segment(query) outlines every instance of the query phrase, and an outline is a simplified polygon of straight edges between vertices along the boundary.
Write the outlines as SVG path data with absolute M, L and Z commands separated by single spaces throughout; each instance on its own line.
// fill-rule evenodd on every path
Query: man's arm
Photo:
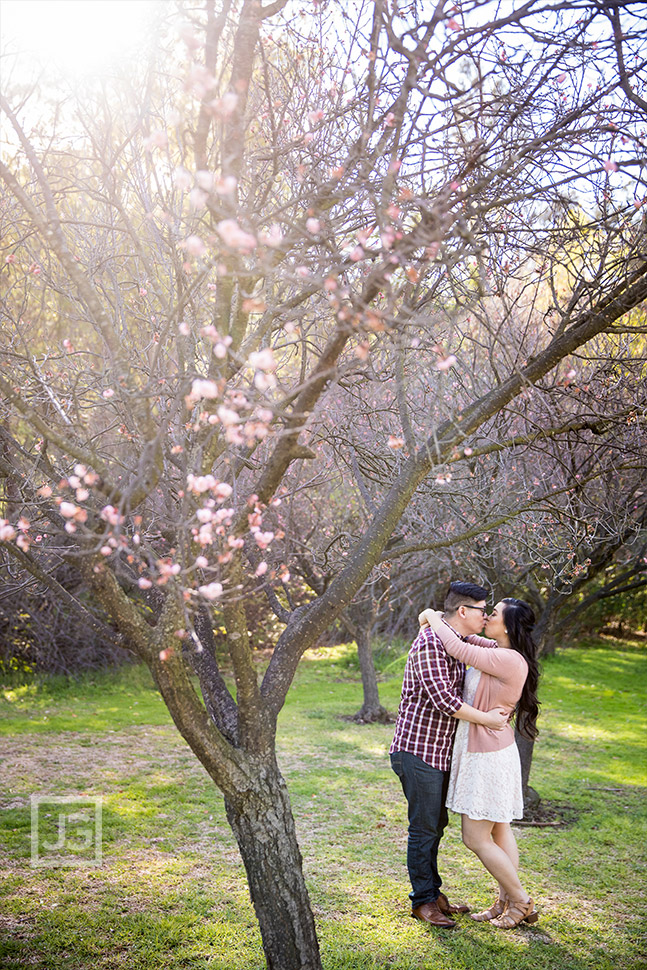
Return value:
M 461 709 L 463 702 L 460 693 L 452 684 L 453 679 L 450 664 L 451 662 L 439 638 L 431 629 L 427 628 L 419 632 L 419 637 L 422 641 L 415 657 L 415 669 L 433 707 L 445 714 L 451 716 Z
M 416 659 L 417 672 L 432 704 L 436 709 L 450 716 L 485 726 L 493 730 L 501 730 L 508 723 L 508 714 L 501 708 L 496 708 L 489 712 L 483 712 L 463 702 L 460 694 L 452 685 L 450 661 L 439 637 L 430 628 L 422 629 L 419 635 L 425 641 L 419 648 Z

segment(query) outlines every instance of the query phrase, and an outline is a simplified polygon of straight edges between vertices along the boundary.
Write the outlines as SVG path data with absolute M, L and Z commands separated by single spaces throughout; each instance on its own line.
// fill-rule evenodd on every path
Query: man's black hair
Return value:
M 445 600 L 444 608 L 445 612 L 455 612 L 459 606 L 466 602 L 471 602 L 476 603 L 487 599 L 488 591 L 483 587 L 477 584 L 469 582 L 457 581 L 450 584 Z

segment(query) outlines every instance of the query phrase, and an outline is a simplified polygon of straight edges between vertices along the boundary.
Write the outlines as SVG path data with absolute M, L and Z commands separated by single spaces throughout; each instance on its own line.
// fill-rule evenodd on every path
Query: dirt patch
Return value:
M 159 773 L 174 777 L 179 773 L 207 777 L 205 771 L 174 728 L 143 726 L 125 731 L 92 736 L 90 743 L 87 734 L 67 732 L 64 737 L 27 736 L 3 739 L 3 755 L 2 764 L 4 787 L 0 800 L 0 809 L 22 808 L 29 802 L 25 792 L 43 791 L 60 785 L 62 778 L 74 778 L 76 788 L 86 788 L 100 779 L 120 779 L 124 774 Z
M 580 815 L 574 807 L 566 805 L 560 805 L 543 800 L 539 805 L 527 812 L 522 820 L 514 820 L 513 826 L 544 828 L 563 828 L 576 823 Z

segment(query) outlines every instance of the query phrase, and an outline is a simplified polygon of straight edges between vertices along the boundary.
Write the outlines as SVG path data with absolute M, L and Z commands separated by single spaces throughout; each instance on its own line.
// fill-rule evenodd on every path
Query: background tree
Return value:
M 74 570 L 127 647 L 147 664 L 178 728 L 221 791 L 243 858 L 270 968 L 319 968 L 317 942 L 287 793 L 275 755 L 276 721 L 301 656 L 344 611 L 385 555 L 397 552 L 401 516 L 431 473 L 438 489 L 455 480 L 450 467 L 469 466 L 483 437 L 495 451 L 517 402 L 547 401 L 539 438 L 559 433 L 564 382 L 580 354 L 595 356 L 595 339 L 621 340 L 628 314 L 647 297 L 641 156 L 644 152 L 639 4 L 531 3 L 502 14 L 481 2 L 402 9 L 384 3 L 328 4 L 309 15 L 277 2 L 181 3 L 181 47 L 168 17 L 154 59 L 126 79 L 84 90 L 83 100 L 61 99 L 59 113 L 42 126 L 29 111 L 31 91 L 17 90 L 0 103 L 13 133 L 0 170 L 6 188 L 2 368 L 4 511 L 0 534 L 6 556 L 62 597 L 62 566 Z M 372 506 L 320 592 L 306 591 L 282 552 L 302 482 L 297 463 L 315 462 L 319 443 L 337 453 L 336 462 L 381 470 L 371 483 Z M 285 626 L 260 681 L 245 609 L 262 591 Z M 213 644 L 214 608 L 226 634 L 233 684 L 223 677 Z

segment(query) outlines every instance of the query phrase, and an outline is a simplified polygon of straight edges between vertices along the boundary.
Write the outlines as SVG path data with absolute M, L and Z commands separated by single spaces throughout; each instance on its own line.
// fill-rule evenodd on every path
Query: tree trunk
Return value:
M 354 719 L 359 722 L 370 723 L 377 722 L 388 723 L 391 719 L 389 713 L 380 703 L 377 676 L 373 659 L 370 636 L 367 630 L 361 626 L 357 626 L 356 631 L 357 648 L 363 688 L 363 705 L 359 712 L 355 715 Z
M 524 813 L 524 818 L 526 818 L 534 812 L 539 807 L 541 800 L 540 796 L 529 784 L 529 779 L 534 749 L 534 741 L 527 738 L 515 728 L 515 739 L 519 752 L 521 764 L 522 786 Z
M 224 799 L 228 820 L 236 837 L 247 874 L 252 900 L 259 923 L 268 970 L 321 970 L 320 954 L 310 902 L 302 871 L 302 860 L 298 845 L 287 789 L 276 762 L 259 764 L 255 789 L 241 793 L 241 797 Z

